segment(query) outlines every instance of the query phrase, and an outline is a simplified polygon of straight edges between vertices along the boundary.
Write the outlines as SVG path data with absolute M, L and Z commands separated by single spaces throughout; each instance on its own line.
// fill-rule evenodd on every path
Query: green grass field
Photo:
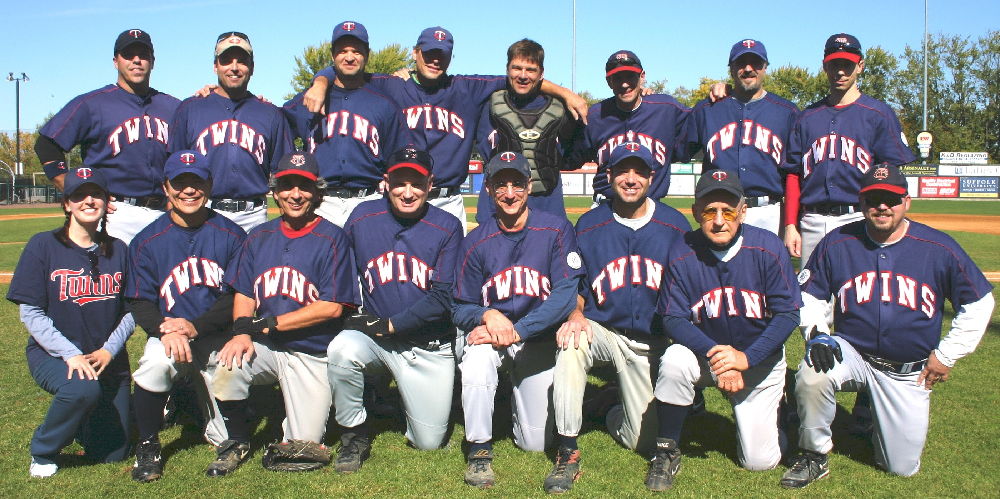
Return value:
M 551 467 L 552 454 L 531 454 L 516 449 L 510 441 L 508 404 L 503 396 L 498 397 L 495 468 L 499 479 L 494 490 L 481 492 L 463 485 L 464 459 L 461 413 L 452 414 L 453 430 L 446 449 L 420 452 L 406 446 L 401 421 L 391 418 L 374 420 L 377 432 L 371 457 L 357 475 L 339 476 L 329 468 L 314 473 L 282 474 L 265 471 L 259 466 L 260 448 L 280 436 L 281 398 L 270 388 L 256 392 L 254 406 L 262 419 L 253 438 L 253 459 L 231 477 L 209 480 L 202 472 L 215 453 L 194 431 L 175 426 L 161 435 L 167 461 L 165 478 L 152 484 L 136 484 L 128 477 L 131 461 L 101 465 L 88 464 L 75 443 L 64 451 L 61 471 L 48 480 L 28 479 L 28 441 L 47 408 L 51 397 L 36 386 L 25 367 L 24 350 L 27 335 L 13 305 L 5 301 L 0 306 L 0 365 L 9 366 L 0 377 L 0 399 L 4 410 L 0 425 L 0 497 L 39 497 L 78 495 L 112 497 L 139 496 L 176 497 L 233 496 L 277 497 L 391 495 L 395 497 L 482 495 L 543 496 L 541 483 Z M 958 363 L 949 382 L 939 386 L 932 398 L 931 427 L 921 472 L 913 478 L 895 477 L 874 469 L 871 443 L 847 433 L 848 413 L 854 396 L 843 394 L 835 428 L 830 478 L 797 492 L 782 490 L 777 484 L 785 468 L 756 473 L 741 470 L 736 462 L 735 429 L 728 404 L 716 390 L 706 390 L 708 413 L 688 419 L 685 429 L 683 470 L 671 493 L 683 496 L 824 497 L 995 497 L 1000 487 L 1000 466 L 993 451 L 1000 440 L 1000 422 L 995 412 L 1000 406 L 1000 388 L 991 380 L 996 358 L 1000 358 L 1000 312 L 994 311 L 990 326 L 977 352 Z M 597 423 L 586 423 L 580 440 L 584 475 L 570 494 L 592 497 L 648 495 L 642 484 L 647 462 L 642 457 L 617 445 Z M 1000 270 L 996 252 L 1000 237 L 952 232 L 984 270 Z M 61 224 L 61 218 L 0 221 L 0 243 L 26 241 L 32 234 Z M 999 213 L 1000 203 L 925 201 L 916 212 Z M 0 244 L 0 269 L 13 269 L 22 246 L 17 244 Z M 802 342 L 794 334 L 786 346 L 789 365 L 795 366 L 802 356 Z M 145 335 L 139 330 L 127 344 L 133 365 L 140 355 Z M 691 199 L 668 199 L 668 203 L 686 212 Z M 611 372 L 596 369 L 595 386 L 610 378 Z M 329 445 L 337 442 L 339 435 L 332 427 L 326 440 Z M 568 202 L 569 207 L 590 205 L 583 199 Z

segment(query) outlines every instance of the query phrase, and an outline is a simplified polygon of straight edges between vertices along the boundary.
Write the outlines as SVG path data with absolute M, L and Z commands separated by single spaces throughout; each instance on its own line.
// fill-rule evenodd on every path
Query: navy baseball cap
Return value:
M 636 142 L 625 142 L 612 150 L 608 163 L 611 168 L 626 159 L 634 157 L 642 160 L 651 170 L 655 169 L 651 151 L 647 148 Z
M 844 33 L 838 33 L 830 36 L 827 40 L 825 45 L 823 62 L 827 62 L 834 59 L 847 59 L 857 64 L 863 57 L 862 48 L 860 43 L 857 38 L 852 35 Z
M 425 176 L 430 176 L 433 170 L 433 160 L 429 153 L 410 145 L 396 152 L 389 156 L 387 173 L 391 173 L 396 170 L 407 168 L 414 170 Z
M 129 29 L 122 32 L 117 38 L 114 47 L 114 54 L 116 55 L 120 53 L 128 46 L 134 44 L 140 44 L 149 48 L 152 53 L 153 47 L 151 39 L 148 33 L 140 29 Z
M 106 180 L 102 172 L 98 169 L 87 167 L 71 168 L 64 176 L 63 197 L 68 198 L 80 187 L 88 183 L 93 184 L 101 188 L 105 193 L 109 192 Z
M 182 174 L 189 173 L 193 174 L 204 180 L 212 179 L 207 160 L 192 150 L 179 150 L 170 155 L 164 164 L 164 177 L 168 180 L 172 180 Z
M 730 193 L 742 199 L 744 196 L 744 190 L 737 174 L 719 169 L 714 169 L 703 172 L 695 188 L 695 195 L 696 199 L 701 198 L 712 192 L 720 190 Z
M 453 36 L 449 31 L 442 27 L 438 26 L 424 29 L 419 36 L 416 44 L 421 51 L 440 50 L 449 55 L 452 53 L 454 42 Z
M 751 53 L 756 55 L 759 57 L 766 63 L 768 62 L 767 53 L 765 46 L 762 42 L 752 39 L 744 39 L 734 44 L 731 49 L 729 59 L 729 64 L 744 54 Z
M 531 179 L 531 170 L 524 156 L 520 152 L 505 151 L 496 154 L 486 163 L 485 172 L 488 179 L 501 171 L 509 169 L 516 171 L 527 179 Z
M 644 71 L 640 60 L 633 52 L 626 50 L 619 50 L 612 54 L 608 59 L 605 66 L 606 72 L 606 77 L 622 71 L 629 71 L 639 73 Z
M 908 185 L 906 179 L 898 168 L 899 167 L 885 163 L 876 165 L 868 170 L 861 179 L 861 188 L 859 193 L 863 193 L 874 190 L 883 190 L 891 192 L 895 194 L 904 195 L 908 194 Z
M 318 164 L 314 156 L 310 153 L 299 151 L 295 151 L 285 155 L 279 160 L 278 164 L 273 174 L 276 179 L 288 175 L 299 175 L 314 181 L 319 178 L 319 169 Z
M 353 21 L 345 21 L 338 24 L 334 29 L 332 35 L 331 43 L 335 43 L 340 38 L 346 36 L 351 36 L 356 38 L 363 42 L 367 46 L 369 43 L 368 34 L 366 29 L 363 24 Z

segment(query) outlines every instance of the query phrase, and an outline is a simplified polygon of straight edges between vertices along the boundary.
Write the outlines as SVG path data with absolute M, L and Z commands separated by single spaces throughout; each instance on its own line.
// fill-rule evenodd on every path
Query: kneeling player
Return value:
M 680 467 L 679 445 L 683 423 L 693 402 L 695 387 L 715 385 L 726 395 L 733 408 L 737 430 L 739 462 L 747 470 L 767 470 L 777 465 L 781 457 L 777 417 L 779 404 L 783 393 L 786 367 L 783 344 L 798 323 L 801 297 L 789 257 L 776 235 L 763 229 L 743 224 L 746 208 L 743 190 L 737 176 L 717 169 L 703 175 L 697 185 L 693 214 L 701 223 L 700 229 L 690 232 L 672 248 L 658 308 L 662 315 L 667 333 L 674 341 L 662 357 L 655 392 L 659 425 L 656 453 L 647 473 L 646 486 L 657 492 L 670 488 Z
M 215 354 L 229 336 L 224 332 L 232 323 L 232 293 L 223 278 L 240 251 L 245 235 L 240 226 L 206 207 L 211 194 L 212 183 L 207 161 L 193 151 L 182 150 L 171 155 L 165 163 L 163 189 L 170 206 L 169 211 L 139 232 L 130 244 L 130 270 L 125 292 L 133 315 L 149 336 L 138 367 L 133 376 L 135 382 L 134 405 L 139 436 L 132 479 L 141 482 L 149 482 L 162 477 L 163 465 L 158 433 L 163 423 L 163 411 L 175 380 L 182 375 L 199 373 L 204 380 L 195 384 L 203 414 L 211 416 L 204 434 L 210 443 L 218 445 L 227 439 L 224 423 L 206 389 L 216 365 Z
M 408 147 L 390 155 L 388 172 L 384 177 L 387 188 L 385 199 L 366 201 L 355 208 L 345 227 L 353 248 L 357 272 L 361 278 L 363 313 L 348 319 L 342 332 L 331 342 L 328 351 L 330 384 L 333 392 L 336 420 L 345 430 L 336 464 L 337 471 L 344 473 L 357 471 L 370 452 L 371 437 L 363 397 L 365 376 L 389 373 L 395 378 L 407 418 L 407 438 L 418 449 L 436 449 L 444 444 L 451 405 L 455 366 L 453 347 L 455 332 L 450 320 L 452 284 L 456 259 L 464 227 L 455 217 L 427 202 L 432 186 L 432 157 L 424 151 Z
M 280 383 L 287 418 L 283 421 L 283 439 L 321 443 L 325 432 L 331 401 L 327 369 L 327 346 L 341 328 L 340 318 L 345 308 L 357 307 L 356 275 L 351 264 L 350 248 L 344 231 L 314 213 L 322 198 L 323 181 L 318 178 L 318 167 L 312 155 L 296 152 L 281 158 L 271 181 L 273 196 L 282 216 L 258 226 L 248 235 L 232 274 L 226 278 L 236 292 L 233 307 L 233 337 L 219 352 L 212 390 L 225 421 L 229 439 L 219 446 L 218 458 L 207 469 L 208 476 L 222 476 L 234 471 L 249 453 L 250 432 L 247 400 L 251 384 Z
M 455 286 L 454 323 L 465 332 L 460 366 L 466 438 L 471 445 L 465 483 L 483 488 L 492 486 L 495 480 L 492 464 L 493 409 L 500 368 L 510 370 L 513 393 L 511 400 L 514 441 L 523 450 L 542 451 L 551 432 L 552 415 L 549 402 L 555 346 L 553 339 L 556 327 L 564 321 L 576 304 L 578 283 L 583 272 L 574 231 L 568 220 L 548 213 L 530 210 L 527 205 L 527 192 L 531 171 L 521 153 L 502 152 L 495 155 L 486 166 L 487 187 L 495 205 L 494 216 L 472 231 L 464 241 L 459 255 Z

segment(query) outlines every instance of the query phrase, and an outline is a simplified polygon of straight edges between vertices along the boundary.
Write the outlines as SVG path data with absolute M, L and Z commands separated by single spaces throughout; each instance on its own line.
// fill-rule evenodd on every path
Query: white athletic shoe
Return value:
M 58 470 L 58 465 L 54 463 L 45 464 L 37 462 L 33 457 L 29 469 L 30 476 L 34 478 L 48 478 L 53 476 Z

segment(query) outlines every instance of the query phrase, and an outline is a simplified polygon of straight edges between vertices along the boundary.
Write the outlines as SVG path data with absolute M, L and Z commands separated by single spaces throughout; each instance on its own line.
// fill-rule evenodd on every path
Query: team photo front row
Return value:
M 145 483 L 161 478 L 166 467 L 159 436 L 170 394 L 178 378 L 190 375 L 204 420 L 204 436 L 218 451 L 205 473 L 212 478 L 229 475 L 248 459 L 254 422 L 249 403 L 252 385 L 279 385 L 285 409 L 281 440 L 259 450 L 265 469 L 308 472 L 333 462 L 337 473 L 357 473 L 372 451 L 373 434 L 365 386 L 381 375 L 396 381 L 410 445 L 431 450 L 446 445 L 455 386 L 459 386 L 469 458 L 464 482 L 483 489 L 494 485 L 493 421 L 499 387 L 509 386 L 513 441 L 523 451 L 555 450 L 555 464 L 542 484 L 548 493 L 568 492 L 580 475 L 584 452 L 576 443 L 583 421 L 589 370 L 610 365 L 616 376 L 598 396 L 607 431 L 617 442 L 650 458 L 645 487 L 656 492 L 670 489 L 681 467 L 683 426 L 701 389 L 715 385 L 733 407 L 739 465 L 750 471 L 773 469 L 787 457 L 781 487 L 801 488 L 827 475 L 837 391 L 865 391 L 870 395 L 876 463 L 888 472 L 906 477 L 917 473 L 928 429 L 930 392 L 981 339 L 993 308 L 992 287 L 962 249 L 945 233 L 905 218 L 910 205 L 906 181 L 895 165 L 875 165 L 863 176 L 857 198 L 864 218 L 829 232 L 797 275 L 781 238 L 769 231 L 746 224 L 746 194 L 739 177 L 723 170 L 708 171 L 697 182 L 692 208 L 694 230 L 681 212 L 647 196 L 658 172 L 650 150 L 633 141 L 612 149 L 605 175 L 611 194 L 576 222 L 528 206 L 533 172 L 522 152 L 503 151 L 486 162 L 484 186 L 495 213 L 464 236 L 461 221 L 427 201 L 435 186 L 435 163 L 429 153 L 409 145 L 388 156 L 383 195 L 356 205 L 341 228 L 317 213 L 329 193 L 314 155 L 293 151 L 280 158 L 267 183 L 281 216 L 246 231 L 208 206 L 216 179 L 195 150 L 176 151 L 166 160 L 161 188 L 170 209 L 136 234 L 129 245 L 107 234 L 107 217 L 116 204 L 101 169 L 70 168 L 63 179 L 65 224 L 30 238 L 7 293 L 29 332 L 28 369 L 39 386 L 55 396 L 30 442 L 31 477 L 50 477 L 58 471 L 60 450 L 77 439 L 96 462 L 120 461 L 135 453 L 132 479 Z M 782 440 L 779 407 L 786 391 L 794 392 L 800 424 L 797 451 Z M 792 387 L 786 387 L 785 341 L 800 325 L 806 348 Z M 132 374 L 125 345 L 136 324 L 149 334 L 137 368 Z M 330 413 L 343 432 L 336 454 L 323 443 Z M 940 335 L 946 298 L 958 312 L 947 335 Z

